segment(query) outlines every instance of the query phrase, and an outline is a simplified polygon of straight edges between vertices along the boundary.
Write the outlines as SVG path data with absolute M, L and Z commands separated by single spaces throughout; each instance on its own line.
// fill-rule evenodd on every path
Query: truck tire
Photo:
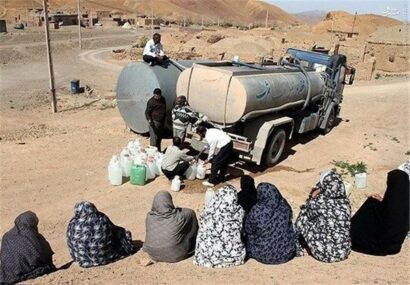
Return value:
M 324 135 L 328 134 L 333 128 L 335 123 L 336 117 L 336 113 L 334 108 L 333 107 L 330 113 L 324 129 L 321 129 L 321 133 Z
M 286 133 L 284 129 L 280 128 L 279 128 L 271 135 L 266 148 L 265 151 L 264 164 L 269 167 L 273 166 L 278 162 L 282 155 L 286 142 Z

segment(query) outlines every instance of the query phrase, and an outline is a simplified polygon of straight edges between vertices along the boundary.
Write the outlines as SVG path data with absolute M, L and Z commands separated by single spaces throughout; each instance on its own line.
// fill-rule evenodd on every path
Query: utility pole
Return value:
M 81 25 L 81 17 L 80 4 L 80 0 L 77 0 L 77 5 L 78 21 L 78 36 L 79 44 L 79 48 L 82 49 L 82 42 Z
M 357 12 L 356 10 L 354 17 L 352 28 L 352 32 L 351 30 L 352 34 L 354 32 L 354 28 L 357 16 Z
M 151 30 L 153 36 L 154 33 L 154 17 L 153 6 L 151 6 Z
M 267 8 L 266 13 L 265 28 L 269 27 L 268 26 L 268 22 L 269 12 Z
M 218 15 L 218 22 L 217 23 L 219 27 L 220 25 L 220 17 Z
M 89 27 L 91 27 L 92 29 L 93 25 L 93 11 L 91 10 L 88 15 L 90 16 L 88 16 L 89 20 Z
M 57 112 L 57 103 L 55 89 L 54 73 L 51 52 L 50 43 L 49 30 L 48 9 L 47 0 L 43 0 L 43 5 L 45 24 L 46 45 L 47 49 L 47 55 L 49 71 L 50 88 L 51 102 L 52 112 L 55 113 Z

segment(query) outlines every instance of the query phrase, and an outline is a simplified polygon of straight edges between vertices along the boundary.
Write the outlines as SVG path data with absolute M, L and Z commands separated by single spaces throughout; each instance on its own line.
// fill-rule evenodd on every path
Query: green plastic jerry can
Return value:
M 134 185 L 145 185 L 146 175 L 146 169 L 144 165 L 141 165 L 133 164 L 130 175 L 130 183 Z

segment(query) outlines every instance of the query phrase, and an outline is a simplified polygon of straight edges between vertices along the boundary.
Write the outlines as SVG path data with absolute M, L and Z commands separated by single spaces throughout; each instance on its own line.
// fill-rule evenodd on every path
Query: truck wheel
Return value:
M 264 161 L 266 166 L 273 166 L 278 162 L 282 155 L 285 146 L 286 140 L 286 134 L 285 130 L 281 129 L 277 129 L 271 136 L 265 152 L 265 159 Z
M 328 134 L 332 129 L 333 129 L 336 117 L 335 109 L 333 108 L 330 113 L 327 121 L 326 124 L 325 128 L 321 130 L 321 133 L 324 135 Z

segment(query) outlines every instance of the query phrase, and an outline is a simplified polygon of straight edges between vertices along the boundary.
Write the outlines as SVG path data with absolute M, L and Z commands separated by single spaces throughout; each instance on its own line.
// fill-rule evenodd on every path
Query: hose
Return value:
M 253 69 L 262 70 L 270 70 L 262 67 L 258 67 L 251 64 L 244 63 L 235 61 L 230 62 L 235 65 L 245 66 Z
M 171 59 L 169 59 L 169 62 L 173 65 L 178 69 L 181 71 L 183 71 L 187 68 L 186 67 L 180 64 L 176 61 Z
M 304 104 L 301 110 L 299 110 L 296 114 L 300 113 L 301 112 L 306 109 L 306 108 L 309 104 L 311 99 L 311 81 L 308 75 L 308 74 L 302 65 L 302 64 L 297 58 L 293 58 L 299 63 L 298 65 L 296 64 L 285 62 L 282 61 L 282 64 L 287 65 L 294 67 L 299 68 L 306 78 L 307 80 L 308 86 L 308 90 L 306 99 Z

